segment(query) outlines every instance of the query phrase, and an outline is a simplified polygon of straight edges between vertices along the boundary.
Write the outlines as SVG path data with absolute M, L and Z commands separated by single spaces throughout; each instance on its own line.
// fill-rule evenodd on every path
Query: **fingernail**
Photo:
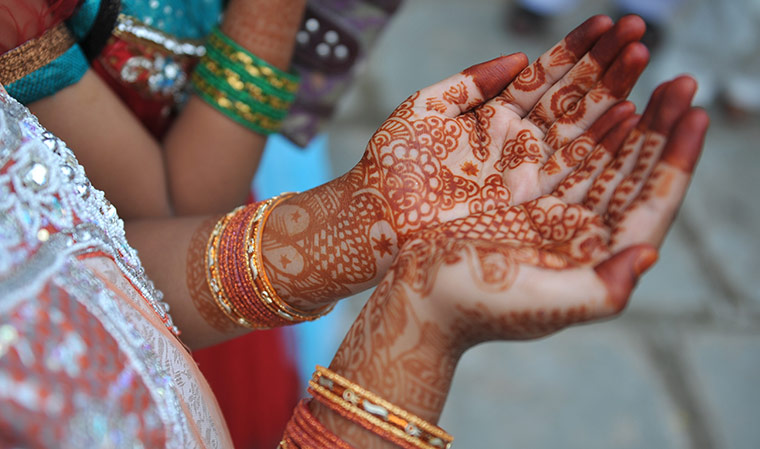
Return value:
M 640 252 L 639 256 L 634 264 L 634 270 L 637 276 L 641 276 L 645 272 L 658 260 L 658 253 L 654 248 L 649 248 Z

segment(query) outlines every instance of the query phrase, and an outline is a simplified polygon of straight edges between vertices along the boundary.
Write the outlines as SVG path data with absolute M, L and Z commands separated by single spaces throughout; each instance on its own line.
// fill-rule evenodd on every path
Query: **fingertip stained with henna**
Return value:
M 609 17 L 602 15 L 598 15 L 590 18 L 570 32 L 565 38 L 564 41 L 567 49 L 574 54 L 577 58 L 581 58 L 598 39 L 613 26 L 613 21 Z
M 494 97 L 500 93 L 528 64 L 528 59 L 526 55 L 522 53 L 514 53 L 514 54 L 503 56 L 492 60 L 477 64 L 466 69 L 461 73 L 471 76 L 475 84 L 480 90 L 485 99 L 489 99 Z
M 622 54 L 613 64 L 605 74 L 602 81 L 604 85 L 609 87 L 611 92 L 615 97 L 620 98 L 625 97 L 630 91 L 645 68 L 649 61 L 649 52 L 645 46 L 637 41 L 629 44 L 622 50 Z
M 708 115 L 704 110 L 697 108 L 692 108 L 678 123 L 671 139 L 663 151 L 662 160 L 686 173 L 691 173 L 698 160 L 703 144 L 706 131 L 709 125 L 710 120 Z
M 611 63 L 619 53 L 621 48 L 630 42 L 637 41 L 642 37 L 645 31 L 645 25 L 642 19 L 637 16 L 625 16 L 618 21 L 610 31 L 599 39 L 589 53 L 592 59 L 596 60 L 601 66 L 605 66 Z

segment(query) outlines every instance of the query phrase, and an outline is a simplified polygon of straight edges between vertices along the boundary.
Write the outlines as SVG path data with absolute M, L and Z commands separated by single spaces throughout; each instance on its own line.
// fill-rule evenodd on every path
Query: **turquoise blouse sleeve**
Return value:
M 7 92 L 18 101 L 25 105 L 52 95 L 63 89 L 76 83 L 80 80 L 89 67 L 87 59 L 79 46 L 75 44 L 70 49 L 47 65 L 33 72 L 21 79 L 6 86 Z M 75 16 L 70 19 L 67 24 L 76 38 L 81 39 L 85 36 L 95 20 L 100 4 L 100 0 L 86 0 Z

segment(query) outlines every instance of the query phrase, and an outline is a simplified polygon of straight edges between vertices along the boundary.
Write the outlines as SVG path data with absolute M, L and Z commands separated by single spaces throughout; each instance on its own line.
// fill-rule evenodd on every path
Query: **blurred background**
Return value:
M 711 449 L 760 449 L 760 239 L 760 172 L 760 0 L 602 1 L 407 0 L 378 41 L 327 130 L 307 151 L 290 150 L 284 141 L 273 140 L 276 151 L 294 151 L 286 166 L 273 167 L 265 159 L 256 182 L 262 196 L 288 190 L 304 190 L 327 180 L 302 176 L 304 170 L 336 177 L 356 164 L 374 130 L 406 96 L 466 67 L 500 55 L 523 51 L 533 60 L 590 15 L 601 13 L 616 17 L 628 11 L 640 12 L 652 26 L 646 42 L 652 47 L 652 61 L 630 98 L 642 109 L 655 84 L 681 73 L 691 73 L 701 83 L 696 102 L 708 109 L 712 120 L 703 155 L 684 205 L 654 268 L 643 278 L 625 314 L 612 321 L 570 329 L 540 341 L 483 344 L 467 353 L 460 364 L 441 425 L 455 436 L 456 448 Z M 328 320 L 296 328 L 304 380 L 309 377 L 315 363 L 327 365 L 344 333 L 370 293 L 346 300 Z

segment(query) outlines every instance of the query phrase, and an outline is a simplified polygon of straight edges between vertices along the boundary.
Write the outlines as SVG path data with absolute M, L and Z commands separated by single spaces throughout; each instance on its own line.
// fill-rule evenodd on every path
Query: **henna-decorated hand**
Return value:
M 403 247 L 393 268 L 393 276 L 420 297 L 431 296 L 439 322 L 446 322 L 450 333 L 458 336 L 458 344 L 467 345 L 479 340 L 532 338 L 548 334 L 575 323 L 607 317 L 622 310 L 639 275 L 656 260 L 656 252 L 676 214 L 700 151 L 709 119 L 703 111 L 689 107 L 697 85 L 690 77 L 681 77 L 659 87 L 654 93 L 642 117 L 630 116 L 598 134 L 603 136 L 583 162 L 566 170 L 567 174 L 552 193 L 516 206 L 476 214 L 449 222 L 423 233 Z M 622 105 L 609 111 L 600 121 L 621 113 Z
M 587 130 L 606 110 L 626 97 L 648 61 L 648 51 L 637 41 L 644 32 L 643 20 L 634 16 L 623 17 L 614 27 L 609 17 L 597 16 L 586 21 L 527 68 L 525 55 L 513 54 L 474 66 L 452 77 L 416 93 L 402 103 L 380 127 L 369 142 L 364 158 L 352 173 L 362 179 L 363 193 L 375 193 L 390 211 L 390 225 L 400 244 L 418 231 L 456 218 L 506 205 L 520 204 L 552 191 L 563 177 L 563 169 L 576 164 L 593 146 L 594 136 Z
M 303 308 L 318 307 L 378 283 L 403 242 L 422 230 L 475 213 L 530 201 L 552 191 L 570 168 L 577 164 L 603 134 L 632 110 L 630 103 L 615 108 L 602 121 L 596 120 L 628 94 L 648 60 L 648 51 L 637 41 L 644 32 L 644 22 L 636 16 L 623 17 L 616 25 L 607 17 L 597 16 L 584 22 L 529 67 L 523 54 L 508 55 L 476 66 L 412 95 L 378 128 L 358 165 L 342 177 L 290 199 L 275 209 L 264 231 L 262 246 L 266 268 L 276 290 L 285 300 Z
M 593 125 L 599 140 L 582 162 L 563 170 L 565 177 L 551 193 L 518 205 L 481 212 L 425 230 L 403 245 L 395 261 L 352 327 L 330 366 L 337 372 L 434 422 L 440 415 L 457 362 L 463 351 L 481 341 L 534 338 L 550 334 L 570 325 L 615 315 L 622 310 L 639 276 L 656 260 L 658 248 L 675 216 L 702 146 L 709 119 L 703 111 L 689 106 L 697 85 L 691 78 L 681 77 L 656 89 L 642 117 L 624 114 L 625 104 L 612 109 L 600 119 L 607 122 L 610 116 L 621 116 L 615 126 Z M 386 447 L 382 442 L 317 408 L 320 418 L 360 447 Z

